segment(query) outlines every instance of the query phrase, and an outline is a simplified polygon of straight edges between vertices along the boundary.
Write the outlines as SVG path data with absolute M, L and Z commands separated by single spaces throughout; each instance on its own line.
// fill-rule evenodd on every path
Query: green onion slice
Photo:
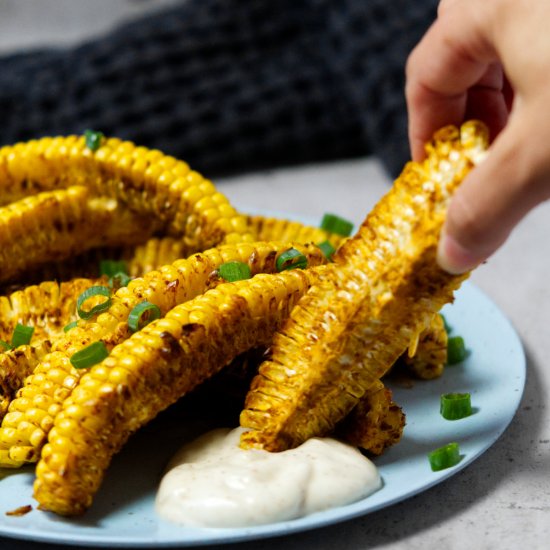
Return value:
M 109 278 L 109 286 L 114 289 L 118 289 L 127 286 L 131 280 L 131 277 L 127 273 L 123 272 L 116 272 L 113 276 Z
M 232 261 L 220 265 L 218 269 L 219 275 L 225 280 L 229 282 L 233 282 L 247 279 L 251 278 L 251 270 L 248 264 L 241 262 L 236 261 Z
M 13 346 L 9 343 L 2 340 L 0 340 L 0 346 L 2 349 L 3 347 L 5 351 L 8 351 L 13 349 Z
M 63 330 L 64 332 L 68 332 L 69 331 L 77 326 L 77 321 L 73 321 L 64 326 Z
M 471 399 L 470 393 L 450 393 L 441 395 L 440 404 L 440 412 L 443 417 L 448 420 L 458 420 L 469 416 L 472 414 Z
M 451 365 L 459 363 L 465 360 L 467 356 L 467 352 L 463 338 L 459 336 L 455 336 L 448 339 L 447 352 L 447 364 Z
M 90 129 L 88 129 L 84 132 L 86 147 L 92 151 L 96 151 L 100 147 L 102 139 L 104 138 L 104 134 L 98 131 L 94 131 Z
M 452 442 L 429 453 L 428 456 L 429 461 L 432 471 L 439 471 L 454 466 L 460 462 L 461 458 L 458 443 Z
M 111 277 L 115 276 L 121 273 L 128 274 L 126 262 L 122 261 L 114 260 L 101 260 L 99 264 L 99 271 L 101 276 L 106 275 L 104 276 Z
M 109 353 L 104 343 L 100 341 L 96 341 L 79 351 L 73 354 L 70 359 L 72 365 L 77 369 L 88 368 L 104 360 L 109 354 Z
M 111 291 L 108 287 L 102 286 L 92 286 L 81 293 L 77 300 L 77 314 L 83 319 L 89 319 L 96 314 L 106 310 L 110 307 L 111 301 L 110 295 Z M 84 310 L 82 307 L 87 300 L 97 296 L 105 296 L 107 299 L 88 310 Z
M 144 301 L 134 307 L 130 313 L 128 319 L 128 327 L 134 332 L 141 330 L 145 326 L 154 320 L 161 318 L 161 311 L 159 307 L 147 301 Z
M 326 258 L 330 260 L 332 256 L 336 249 L 335 248 L 327 239 L 326 241 L 322 242 L 317 245 L 321 250 Z
M 34 326 L 25 326 L 18 323 L 16 326 L 12 335 L 11 343 L 14 348 L 18 347 L 22 345 L 26 345 L 30 344 L 34 330 Z
M 280 254 L 276 261 L 276 267 L 278 272 L 286 270 L 298 268 L 303 269 L 307 267 L 308 262 L 306 257 L 298 250 L 294 248 L 291 248 Z
M 321 222 L 321 229 L 322 229 L 328 232 L 340 235 L 346 237 L 350 235 L 353 229 L 353 223 L 334 214 L 329 213 L 325 213 Z

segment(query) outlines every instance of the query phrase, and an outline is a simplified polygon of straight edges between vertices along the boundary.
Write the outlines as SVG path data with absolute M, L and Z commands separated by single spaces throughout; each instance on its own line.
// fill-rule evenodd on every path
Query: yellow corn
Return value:
M 235 211 L 224 196 L 218 192 L 212 183 L 190 168 L 186 163 L 155 150 L 150 150 L 116 138 L 103 138 L 99 148 L 93 152 L 87 147 L 83 136 L 45 138 L 0 148 L 0 194 L 3 205 L 36 193 L 80 184 L 89 188 L 97 195 L 116 199 L 138 214 L 148 216 L 150 220 L 159 220 L 170 234 L 182 237 L 187 247 L 194 251 L 204 250 L 222 242 L 232 243 L 253 240 L 248 230 L 245 218 Z M 141 231 L 149 225 L 139 225 Z
M 5 415 L 0 428 L 0 449 L 28 456 L 35 462 L 48 432 L 43 425 L 35 425 L 32 442 L 28 436 L 27 423 L 33 423 L 26 415 L 29 410 L 33 415 L 35 406 L 27 407 L 37 396 L 46 395 L 50 398 L 42 402 L 41 408 L 48 412 L 48 421 L 44 424 L 49 427 L 62 402 L 71 392 L 84 371 L 72 368 L 70 356 L 94 341 L 101 340 L 110 349 L 130 336 L 127 321 L 128 315 L 135 306 L 145 300 L 157 305 L 164 315 L 174 307 L 195 297 L 221 282 L 216 270 L 222 263 L 233 261 L 247 262 L 253 274 L 274 272 L 278 255 L 291 247 L 300 250 L 306 257 L 310 266 L 322 264 L 326 259 L 316 245 L 272 243 L 243 243 L 238 245 L 224 245 L 179 261 L 130 282 L 128 286 L 120 289 L 113 295 L 110 308 L 93 320 L 79 322 L 78 326 L 53 342 L 52 350 L 34 369 L 33 373 L 26 378 L 25 383 L 9 406 L 9 412 L 16 410 L 25 414 L 13 416 Z M 13 447 L 7 434 L 18 429 L 20 422 L 25 428 L 17 446 Z
M 414 350 L 409 350 L 409 353 L 403 354 L 402 359 L 407 368 L 417 377 L 423 379 L 433 379 L 441 376 L 447 361 L 447 351 L 448 337 L 441 315 L 438 314 L 433 316 L 428 328 L 421 333 Z
M 388 447 L 398 442 L 402 436 L 405 423 L 405 416 L 401 408 L 392 401 L 392 393 L 379 379 L 368 389 L 353 409 L 337 427 L 336 433 L 349 443 L 375 455 L 380 455 Z
M 117 245 L 141 242 L 147 237 L 147 232 L 155 229 L 155 223 L 146 222 L 145 218 L 120 207 L 116 200 L 90 196 L 89 190 L 81 186 L 74 186 L 66 189 L 40 193 L 34 196 L 24 198 L 0 209 L 0 282 L 12 279 L 28 270 L 53 259 L 61 260 L 84 250 L 106 244 Z M 145 233 L 135 230 L 135 227 L 145 227 Z
M 217 372 L 239 354 L 255 346 L 268 344 L 273 333 L 309 286 L 314 275 L 312 270 L 292 270 L 275 275 L 261 275 L 249 280 L 223 284 L 190 301 L 176 307 L 163 318 L 153 322 L 114 349 L 109 357 L 84 375 L 56 418 L 36 471 L 34 494 L 42 508 L 64 515 L 79 515 L 89 507 L 112 457 L 135 431 L 172 403 Z
M 272 357 L 261 366 L 248 394 L 240 423 L 251 430 L 242 435 L 241 446 L 277 451 L 298 445 L 311 436 L 327 434 L 348 414 L 369 387 L 382 376 L 420 332 L 428 326 L 434 313 L 452 299 L 453 292 L 466 276 L 452 276 L 440 269 L 435 260 L 438 237 L 445 218 L 447 205 L 454 191 L 471 168 L 483 155 L 487 145 L 487 130 L 478 123 L 467 123 L 459 130 L 451 126 L 440 130 L 427 148 L 428 157 L 423 163 L 409 163 L 390 191 L 375 207 L 354 237 L 345 242 L 335 254 L 334 263 L 328 266 L 327 275 L 304 296 L 280 332 L 275 335 L 271 349 Z
M 320 228 L 306 225 L 299 222 L 258 215 L 249 215 L 247 219 L 250 230 L 254 235 L 256 240 L 263 241 L 304 242 L 312 242 L 317 244 L 329 241 L 334 248 L 338 248 L 346 239 L 346 238 L 336 234 L 330 233 Z

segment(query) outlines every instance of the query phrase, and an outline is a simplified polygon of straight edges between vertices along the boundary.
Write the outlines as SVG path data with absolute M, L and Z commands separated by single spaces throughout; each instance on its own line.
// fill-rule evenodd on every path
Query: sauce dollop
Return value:
M 289 520 L 329 508 L 346 504 L 362 499 L 381 487 L 381 479 L 375 466 L 354 447 L 329 438 L 313 438 L 293 450 L 275 453 L 259 450 L 242 450 L 238 446 L 242 428 L 213 430 L 181 449 L 170 463 L 168 471 L 162 479 L 156 500 L 156 512 L 167 521 L 186 526 L 223 527 L 242 527 Z

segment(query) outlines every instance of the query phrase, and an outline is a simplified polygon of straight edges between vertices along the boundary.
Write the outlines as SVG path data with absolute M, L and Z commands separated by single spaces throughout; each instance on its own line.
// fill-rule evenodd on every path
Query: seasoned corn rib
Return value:
M 253 240 L 248 230 L 245 218 L 236 212 L 225 196 L 218 192 L 212 183 L 190 168 L 186 163 L 164 154 L 157 150 L 151 150 L 117 138 L 103 138 L 98 149 L 93 151 L 87 147 L 83 135 L 40 139 L 0 148 L 0 195 L 3 205 L 38 192 L 61 188 L 76 184 L 88 187 L 97 195 L 114 198 L 127 205 L 130 210 L 160 221 L 169 233 L 183 238 L 187 247 L 194 251 L 204 250 L 223 242 L 232 243 Z
M 155 224 L 123 208 L 113 199 L 92 196 L 87 188 L 80 186 L 73 186 L 66 189 L 40 193 L 0 208 L 0 283 L 14 278 L 26 271 L 49 261 L 63 259 L 87 249 L 107 244 L 117 245 L 141 243 L 148 235 L 142 231 L 135 231 L 135 227 L 144 227 L 151 231 L 155 229 Z
M 38 364 L 51 349 L 51 339 L 63 333 L 63 326 L 76 319 L 76 302 L 79 295 L 88 288 L 96 284 L 106 283 L 106 279 L 76 279 L 67 283 L 46 282 L 17 291 L 8 296 L 0 296 L 0 338 L 8 342 L 17 324 L 34 327 L 31 343 L 0 354 L 0 420 L 4 417 L 10 403 L 26 377 L 30 375 Z
M 360 447 L 371 454 L 380 455 L 388 447 L 398 442 L 402 435 L 405 424 L 405 416 L 401 408 L 392 401 L 392 393 L 379 379 L 368 389 L 352 410 L 337 427 L 336 434 L 354 446 Z
M 382 376 L 408 346 L 429 324 L 434 313 L 452 299 L 454 291 L 466 276 L 449 275 L 438 267 L 435 259 L 438 239 L 450 197 L 474 164 L 482 157 L 487 146 L 487 131 L 480 123 L 465 123 L 461 129 L 447 127 L 437 132 L 427 150 L 428 156 L 423 163 L 409 163 L 392 188 L 373 209 L 355 236 L 344 243 L 337 252 L 322 281 L 311 288 L 273 339 L 271 359 L 263 364 L 252 384 L 241 417 L 241 426 L 251 429 L 242 435 L 241 444 L 244 448 L 255 447 L 277 452 L 295 446 L 311 437 L 328 433 L 348 414 L 369 387 Z
M 247 218 L 248 225 L 256 240 L 262 241 L 303 242 L 312 242 L 317 244 L 329 241 L 337 249 L 347 238 L 336 234 L 328 232 L 320 228 L 303 224 L 301 222 L 258 215 L 249 215 Z
M 112 457 L 135 431 L 156 416 L 159 412 L 217 372 L 239 354 L 253 347 L 266 344 L 297 301 L 306 291 L 315 275 L 313 270 L 293 270 L 274 275 L 259 275 L 253 279 L 220 285 L 204 294 L 173 309 L 162 319 L 155 321 L 112 350 L 111 355 L 84 375 L 56 418 L 36 471 L 34 494 L 42 508 L 64 515 L 79 515 L 89 507 Z
M 448 336 L 441 315 L 437 314 L 432 317 L 429 327 L 419 334 L 418 342 L 415 342 L 413 349 L 409 349 L 408 352 L 403 354 L 402 360 L 405 365 L 416 377 L 427 380 L 436 378 L 442 375 L 445 366 L 447 362 L 447 352 Z
M 53 342 L 52 352 L 45 356 L 28 377 L 12 402 L 0 428 L 0 453 L 9 459 L 8 465 L 12 467 L 37 460 L 48 431 L 64 399 L 68 397 L 84 371 L 73 368 L 69 358 L 76 352 L 95 341 L 100 340 L 110 349 L 130 336 L 127 321 L 130 311 L 139 303 L 146 300 L 158 306 L 163 316 L 177 305 L 192 299 L 222 282 L 217 273 L 218 267 L 225 262 L 236 261 L 248 263 L 252 274 L 275 272 L 277 256 L 292 246 L 305 255 L 310 266 L 322 264 L 325 260 L 323 253 L 315 245 L 294 243 L 242 243 L 238 245 L 224 245 L 173 263 L 130 282 L 128 286 L 120 289 L 113 295 L 110 309 L 89 321 L 79 321 L 78 326 Z M 14 457 L 24 457 L 23 461 Z M 0 466 L 4 465 L 0 459 Z

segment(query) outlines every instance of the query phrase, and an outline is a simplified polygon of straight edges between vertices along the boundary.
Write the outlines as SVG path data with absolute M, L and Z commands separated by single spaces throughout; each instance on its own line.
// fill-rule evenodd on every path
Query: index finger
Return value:
M 424 157 L 424 145 L 431 137 L 434 131 L 447 124 L 460 124 L 463 120 L 466 109 L 467 95 L 468 89 L 481 79 L 491 64 L 498 60 L 491 38 L 491 27 L 490 13 L 477 2 L 463 1 L 450 4 L 437 19 L 411 54 L 407 63 L 407 76 L 406 93 L 409 121 L 409 138 L 413 159 L 418 160 Z

